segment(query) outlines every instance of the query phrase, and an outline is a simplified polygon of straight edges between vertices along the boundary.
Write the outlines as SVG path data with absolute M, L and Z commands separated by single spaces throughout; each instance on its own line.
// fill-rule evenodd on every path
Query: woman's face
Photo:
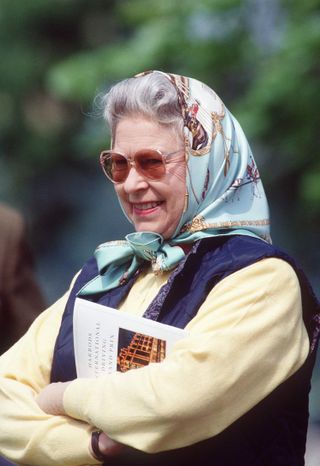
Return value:
M 131 158 L 140 149 L 157 149 L 166 154 L 183 149 L 175 155 L 171 157 L 166 165 L 166 174 L 159 180 L 150 180 L 142 175 L 132 166 L 127 178 L 124 182 L 115 185 L 116 192 L 127 215 L 133 223 L 136 231 L 152 231 L 160 234 L 165 238 L 170 238 L 174 232 L 178 224 L 184 208 L 186 189 L 186 166 L 183 140 L 178 131 L 161 126 L 150 120 L 139 116 L 132 118 L 124 118 L 117 124 L 113 149 Z

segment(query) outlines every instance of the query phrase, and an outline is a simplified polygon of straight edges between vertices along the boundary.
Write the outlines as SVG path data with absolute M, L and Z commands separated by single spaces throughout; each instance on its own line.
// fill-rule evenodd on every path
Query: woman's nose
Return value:
M 134 192 L 140 190 L 145 189 L 148 187 L 148 183 L 145 177 L 138 172 L 136 168 L 132 163 L 127 177 L 124 183 L 124 189 L 127 193 Z

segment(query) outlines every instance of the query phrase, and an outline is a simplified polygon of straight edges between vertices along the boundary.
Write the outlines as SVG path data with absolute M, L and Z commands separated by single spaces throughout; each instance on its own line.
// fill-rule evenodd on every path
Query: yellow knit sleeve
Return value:
M 98 463 L 91 456 L 88 451 L 89 442 L 92 428 L 87 424 L 66 416 L 51 416 L 44 413 L 35 402 L 35 395 L 43 388 L 50 383 L 50 375 L 53 350 L 67 296 L 66 295 L 45 311 L 35 320 L 26 334 L 10 349 L 0 359 L 0 454 L 19 464 L 23 464 L 43 466 L 57 465 L 62 466 L 75 466 Z
M 295 272 L 285 261 L 272 258 L 256 263 L 233 274 L 221 281 L 210 293 L 196 316 L 188 325 L 190 336 L 177 342 L 172 353 L 163 362 L 123 373 L 116 373 L 96 379 L 77 379 L 70 384 L 64 393 L 64 408 L 71 417 L 96 425 L 117 441 L 150 453 L 182 447 L 205 439 L 219 433 L 263 399 L 302 365 L 308 354 L 309 342 L 302 318 L 300 288 Z

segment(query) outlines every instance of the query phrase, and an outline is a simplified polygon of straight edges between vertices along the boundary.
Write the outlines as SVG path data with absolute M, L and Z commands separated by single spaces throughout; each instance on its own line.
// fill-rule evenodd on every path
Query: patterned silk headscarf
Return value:
M 155 272 L 173 269 L 185 255 L 179 244 L 192 243 L 202 238 L 226 235 L 246 235 L 260 238 L 270 242 L 268 205 L 259 173 L 247 140 L 238 122 L 228 110 L 215 92 L 206 85 L 195 79 L 154 71 L 140 74 L 136 78 L 151 73 L 161 73 L 174 85 L 177 91 L 184 124 L 184 134 L 186 150 L 188 204 L 181 218 L 174 234 L 169 240 L 164 240 L 161 235 L 151 232 L 138 232 L 127 235 L 125 240 L 108 242 L 99 246 L 95 253 L 100 274 L 90 282 L 81 290 L 80 294 L 98 293 L 118 286 L 135 273 L 143 261 L 150 261 Z

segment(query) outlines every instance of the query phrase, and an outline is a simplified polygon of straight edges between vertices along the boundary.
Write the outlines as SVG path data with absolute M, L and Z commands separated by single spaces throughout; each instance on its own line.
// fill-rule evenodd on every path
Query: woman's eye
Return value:
M 146 159 L 141 162 L 142 166 L 145 168 L 157 167 L 162 165 L 162 164 L 161 160 L 154 158 L 149 158 L 151 159 Z
M 127 162 L 124 158 L 120 158 L 118 159 L 113 159 L 112 162 L 113 169 L 119 170 L 123 169 L 127 167 Z

